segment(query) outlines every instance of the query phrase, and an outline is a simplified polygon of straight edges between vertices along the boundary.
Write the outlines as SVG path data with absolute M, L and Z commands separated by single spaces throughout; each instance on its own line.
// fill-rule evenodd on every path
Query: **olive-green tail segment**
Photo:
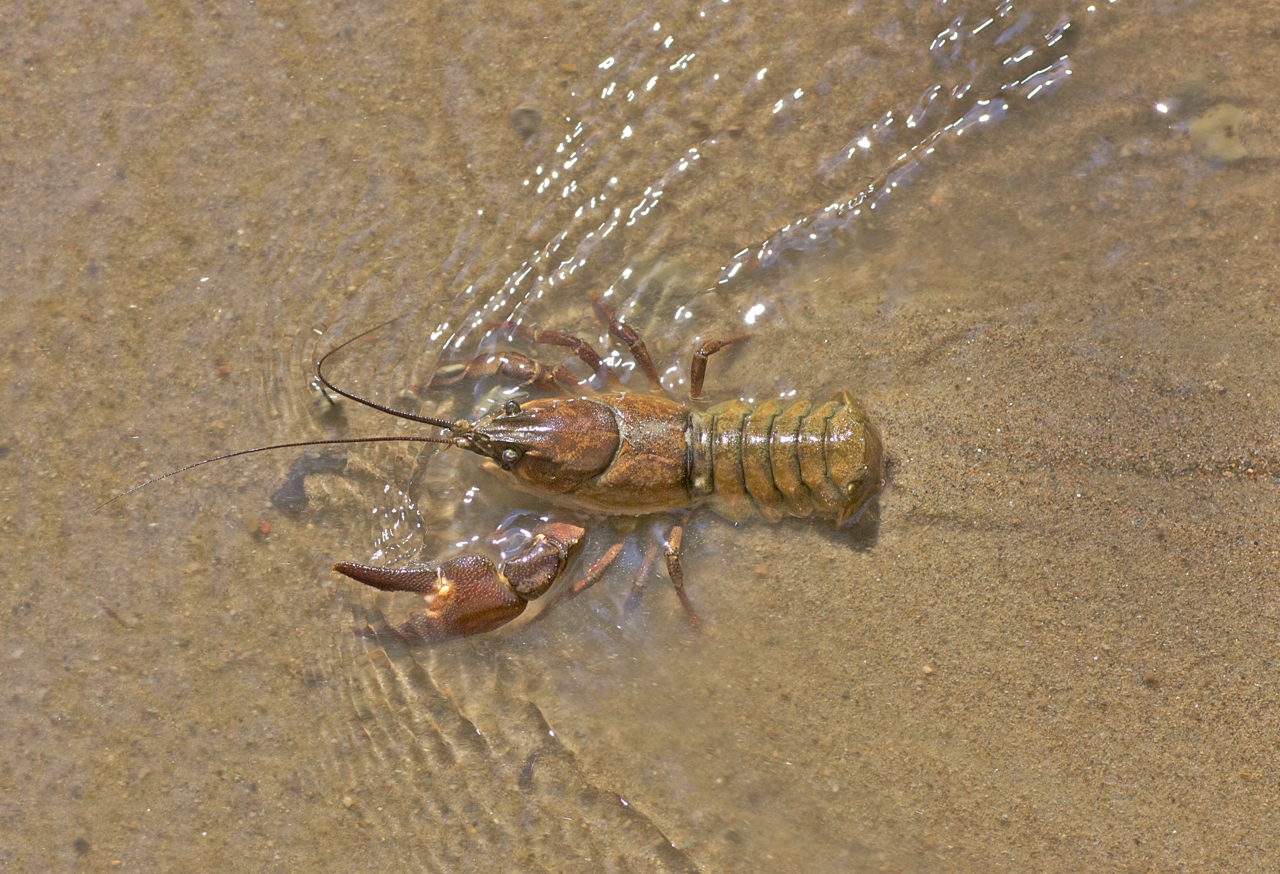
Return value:
M 741 521 L 756 514 L 773 523 L 787 516 L 801 517 L 816 516 L 842 523 L 856 516 L 883 487 L 883 444 L 863 410 L 843 391 L 831 400 L 814 409 L 808 401 L 771 400 L 754 407 L 741 401 L 731 401 L 711 408 L 711 465 L 714 481 L 706 500 L 713 511 L 731 521 Z

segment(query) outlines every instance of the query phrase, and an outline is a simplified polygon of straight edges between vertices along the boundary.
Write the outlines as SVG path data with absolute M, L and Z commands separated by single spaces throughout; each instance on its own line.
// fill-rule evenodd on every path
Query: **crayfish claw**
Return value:
M 425 594 L 433 593 L 438 585 L 438 571 L 427 569 L 401 569 L 379 568 L 340 561 L 332 568 L 336 571 L 374 588 L 384 591 L 398 592 L 403 591 Z
M 345 562 L 335 564 L 334 570 L 371 587 L 384 591 L 421 593 L 428 608 L 400 624 L 385 629 L 410 644 L 440 642 L 495 630 L 521 615 L 528 602 L 547 592 L 579 548 L 585 532 L 572 524 L 548 522 L 534 527 L 531 542 L 499 567 L 481 555 L 466 555 L 441 563 L 437 568 L 379 568 Z M 375 635 L 384 629 L 373 629 Z
M 409 591 L 422 594 L 427 603 L 427 610 L 411 616 L 407 621 L 388 629 L 409 643 L 436 643 L 494 630 L 522 614 L 527 602 L 512 590 L 498 569 L 485 557 L 471 555 L 447 561 L 435 569 L 396 569 L 378 568 L 344 562 L 335 565 L 333 569 L 364 584 L 385 591 Z

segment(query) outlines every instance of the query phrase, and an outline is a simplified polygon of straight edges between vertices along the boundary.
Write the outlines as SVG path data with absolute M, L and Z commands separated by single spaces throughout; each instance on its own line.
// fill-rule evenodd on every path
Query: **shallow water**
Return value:
M 1057 3 L 656 4 L 648 6 L 421 4 L 53 7 L 16 13 L 5 37 L 0 174 L 5 416 L 1 437 L 5 708 L 0 763 L 0 864 L 14 870 L 708 870 L 1266 869 L 1275 855 L 1277 467 L 1275 382 L 1278 162 L 1274 42 L 1263 4 Z M 800 524 L 732 524 L 702 512 L 686 520 L 685 569 L 704 627 L 693 631 L 660 573 L 634 614 L 622 609 L 641 553 L 672 521 L 646 519 L 631 533 L 597 519 L 584 563 L 624 536 L 624 565 L 588 592 L 498 634 L 429 649 L 384 648 L 351 629 L 413 608 L 332 574 L 335 559 L 400 564 L 473 549 L 514 510 L 546 511 L 486 482 L 471 459 L 414 446 L 273 452 L 202 467 L 94 510 L 122 488 L 204 457 L 267 443 L 417 431 L 347 404 L 334 412 L 308 385 L 314 357 L 364 329 L 399 316 L 335 362 L 341 383 L 394 403 L 436 365 L 496 347 L 490 327 L 505 318 L 579 334 L 631 365 L 590 311 L 589 289 L 605 290 L 646 338 L 674 396 L 698 341 L 749 327 L 752 339 L 711 362 L 710 399 L 851 390 L 882 429 L 892 466 L 876 520 L 848 533 Z

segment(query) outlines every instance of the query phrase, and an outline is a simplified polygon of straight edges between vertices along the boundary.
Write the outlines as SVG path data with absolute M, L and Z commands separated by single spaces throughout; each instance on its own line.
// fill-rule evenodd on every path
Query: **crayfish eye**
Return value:
M 518 461 L 521 456 L 521 452 L 514 448 L 508 448 L 503 450 L 500 457 L 504 468 L 508 469 Z
M 503 408 L 504 414 L 508 416 L 515 416 L 521 412 L 520 404 L 514 400 L 508 400 Z

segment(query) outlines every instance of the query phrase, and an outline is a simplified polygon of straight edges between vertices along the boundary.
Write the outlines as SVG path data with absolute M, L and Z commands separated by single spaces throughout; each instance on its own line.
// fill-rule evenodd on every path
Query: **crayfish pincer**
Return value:
M 483 556 L 467 555 L 444 562 L 435 569 L 387 569 L 340 562 L 333 569 L 379 590 L 415 592 L 424 596 L 428 612 L 416 614 L 393 630 L 408 641 L 437 642 L 491 630 L 507 623 L 522 613 L 528 601 L 538 598 L 552 586 L 580 545 L 584 530 L 566 523 L 546 523 L 534 529 L 532 542 L 499 568 Z
M 588 342 L 556 332 L 504 324 L 504 331 L 539 344 L 568 347 L 591 368 L 607 390 L 582 392 L 583 383 L 566 368 L 549 365 L 512 351 L 438 369 L 421 393 L 482 379 L 505 378 L 536 391 L 569 395 L 513 402 L 475 421 L 450 421 L 395 410 L 335 387 L 323 374 L 324 357 L 317 364 L 317 379 L 333 392 L 386 413 L 445 429 L 449 436 L 398 439 L 449 444 L 484 457 L 481 467 L 510 486 L 561 508 L 587 514 L 636 516 L 706 507 L 734 522 L 757 516 L 773 523 L 787 517 L 818 517 L 840 524 L 857 517 L 883 486 L 883 443 L 863 412 L 844 391 L 816 406 L 806 401 L 727 402 L 702 410 L 666 397 L 642 340 L 593 293 L 592 301 L 613 335 L 625 341 L 651 384 L 651 392 L 626 391 Z M 339 562 L 335 570 L 377 589 L 422 593 L 428 609 L 389 630 L 409 643 L 434 642 L 495 630 L 521 614 L 528 602 L 545 594 L 570 563 L 586 532 L 568 523 L 547 522 L 534 529 L 530 543 L 500 566 L 473 554 L 449 560 L 432 569 L 383 569 Z M 673 527 L 665 550 L 668 573 L 693 624 L 699 620 L 685 591 L 679 557 L 682 529 Z M 695 354 L 690 371 L 690 399 L 700 397 L 708 356 L 746 335 L 705 342 Z M 571 590 L 577 592 L 596 581 L 621 549 L 616 544 Z

